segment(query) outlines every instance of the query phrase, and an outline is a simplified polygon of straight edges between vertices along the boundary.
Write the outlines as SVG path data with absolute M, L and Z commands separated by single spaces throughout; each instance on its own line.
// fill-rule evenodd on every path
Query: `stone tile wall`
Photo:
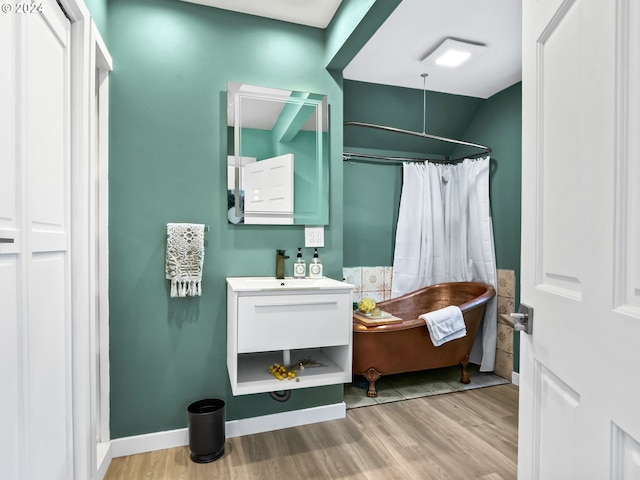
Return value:
M 380 302 L 391 298 L 391 289 L 392 267 L 388 266 L 377 266 L 375 267 L 355 267 L 343 268 L 343 277 L 346 282 L 354 285 L 354 302 L 358 302 L 367 296 L 376 302 Z
M 498 284 L 498 296 L 497 305 L 498 313 L 497 336 L 496 357 L 494 373 L 501 377 L 511 381 L 513 370 L 513 328 L 508 321 L 510 313 L 514 312 L 515 304 L 515 272 L 512 270 L 501 270 L 497 270 Z

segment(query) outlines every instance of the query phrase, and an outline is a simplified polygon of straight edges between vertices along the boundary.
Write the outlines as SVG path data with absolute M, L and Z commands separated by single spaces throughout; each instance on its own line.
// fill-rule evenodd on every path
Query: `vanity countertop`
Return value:
M 233 291 L 244 291 L 248 292 L 255 291 L 269 291 L 310 290 L 334 290 L 338 289 L 351 290 L 355 287 L 348 283 L 325 277 L 319 278 L 300 278 L 286 277 L 283 279 L 277 279 L 274 277 L 229 277 L 226 279 L 228 284 Z

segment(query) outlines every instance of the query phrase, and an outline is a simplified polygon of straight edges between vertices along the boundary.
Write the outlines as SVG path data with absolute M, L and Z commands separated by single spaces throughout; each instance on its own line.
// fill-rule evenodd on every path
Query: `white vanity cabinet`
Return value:
M 353 285 L 327 278 L 315 279 L 298 279 L 288 278 L 281 280 L 265 277 L 227 277 L 227 366 L 233 394 L 238 395 L 278 391 L 351 382 Z M 307 358 L 323 365 L 299 370 L 295 380 L 278 380 L 269 373 L 268 368 L 275 363 L 290 365 Z

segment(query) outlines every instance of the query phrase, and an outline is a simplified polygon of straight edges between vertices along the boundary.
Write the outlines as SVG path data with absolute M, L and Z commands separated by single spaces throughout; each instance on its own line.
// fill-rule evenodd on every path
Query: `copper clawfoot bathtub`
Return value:
M 369 382 L 367 397 L 377 397 L 375 382 L 383 375 L 410 372 L 457 365 L 461 365 L 461 383 L 470 383 L 466 367 L 469 362 L 469 356 L 484 313 L 486 303 L 495 296 L 495 289 L 487 284 L 472 282 L 452 282 L 433 285 L 378 304 L 380 309 L 403 319 L 401 323 L 368 327 L 354 320 L 353 329 L 353 373 L 363 375 Z M 433 345 L 424 321 L 417 318 L 421 314 L 451 305 L 458 305 L 462 310 L 467 332 L 465 337 L 448 342 L 438 347 Z

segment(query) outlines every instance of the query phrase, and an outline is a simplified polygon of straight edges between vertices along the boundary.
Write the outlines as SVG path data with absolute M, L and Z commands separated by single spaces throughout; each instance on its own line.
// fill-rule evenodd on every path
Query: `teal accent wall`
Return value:
M 393 264 L 393 255 L 402 181 L 402 168 L 376 163 L 344 163 L 344 217 L 344 267 L 365 266 L 389 266 Z
M 104 41 L 108 46 L 107 35 L 107 0 L 83 0 L 88 9 Z
M 240 134 L 240 156 L 253 157 L 260 160 L 272 157 L 276 155 L 275 150 L 276 146 L 273 141 L 273 135 L 271 131 L 259 129 L 247 128 L 242 128 Z M 232 150 L 229 154 L 233 155 Z
M 341 56 L 341 50 L 345 47 L 347 39 L 357 28 L 361 21 L 365 18 L 368 11 L 376 2 L 376 0 L 343 0 L 336 15 L 334 17 L 327 28 L 326 51 L 326 56 L 325 61 L 327 66 L 339 56 Z M 352 49 L 357 52 L 362 45 Z M 346 64 L 341 66 L 340 71 L 346 66 Z M 400 0 L 392 0 L 398 4 Z M 349 56 L 352 57 L 354 53 Z
M 426 115 L 423 114 L 424 97 L 422 90 L 345 80 L 344 85 L 344 115 L 346 121 L 357 121 L 371 123 L 420 132 L 424 129 L 428 133 L 451 138 L 462 138 L 467 127 L 476 114 L 483 101 L 478 98 L 428 91 L 426 95 Z M 367 148 L 425 153 L 433 155 L 451 155 L 456 145 L 444 142 L 377 130 L 350 126 L 345 126 L 345 145 Z
M 463 137 L 472 142 L 477 142 L 492 147 L 490 181 L 491 204 L 497 267 L 501 269 L 514 270 L 516 279 L 515 298 L 516 310 L 519 304 L 521 245 L 521 183 L 522 143 L 521 139 L 522 123 L 522 84 L 519 82 L 484 101 Z M 519 372 L 519 334 L 514 333 L 514 371 Z
M 295 390 L 289 402 L 275 402 L 266 394 L 232 397 L 226 367 L 226 276 L 274 276 L 276 249 L 285 249 L 292 257 L 305 240 L 302 226 L 238 226 L 227 223 L 226 192 L 226 88 L 229 81 L 326 94 L 330 105 L 330 223 L 325 229 L 325 247 L 320 252 L 326 275 L 341 279 L 343 262 L 343 189 L 341 152 L 343 141 L 342 121 L 343 99 L 341 76 L 326 71 L 325 31 L 173 0 L 113 0 L 108 3 L 109 49 L 115 64 L 110 80 L 110 163 L 109 182 L 111 438 L 115 438 L 186 427 L 187 404 L 202 398 L 215 397 L 225 400 L 227 421 L 342 402 L 342 385 Z M 170 299 L 168 281 L 163 277 L 167 222 L 197 222 L 211 226 L 206 247 L 202 298 Z M 288 260 L 285 274 L 292 275 L 292 260 Z M 306 260 L 311 259 L 312 249 L 302 249 Z
M 377 162 L 344 162 L 344 266 L 392 266 L 396 228 L 402 181 L 402 164 Z M 346 120 L 377 124 L 421 132 L 423 128 L 423 92 L 419 90 L 344 80 L 344 116 Z M 357 127 L 345 126 L 345 151 L 361 152 L 410 157 L 426 155 L 433 159 L 452 154 L 455 146 L 447 143 Z M 452 138 L 464 138 L 465 131 L 483 103 L 482 99 L 427 91 L 426 132 Z
M 400 4 L 401 0 L 342 0 L 341 5 L 326 30 L 326 65 L 329 70 L 335 72 L 342 72 L 343 70 L 394 10 Z

